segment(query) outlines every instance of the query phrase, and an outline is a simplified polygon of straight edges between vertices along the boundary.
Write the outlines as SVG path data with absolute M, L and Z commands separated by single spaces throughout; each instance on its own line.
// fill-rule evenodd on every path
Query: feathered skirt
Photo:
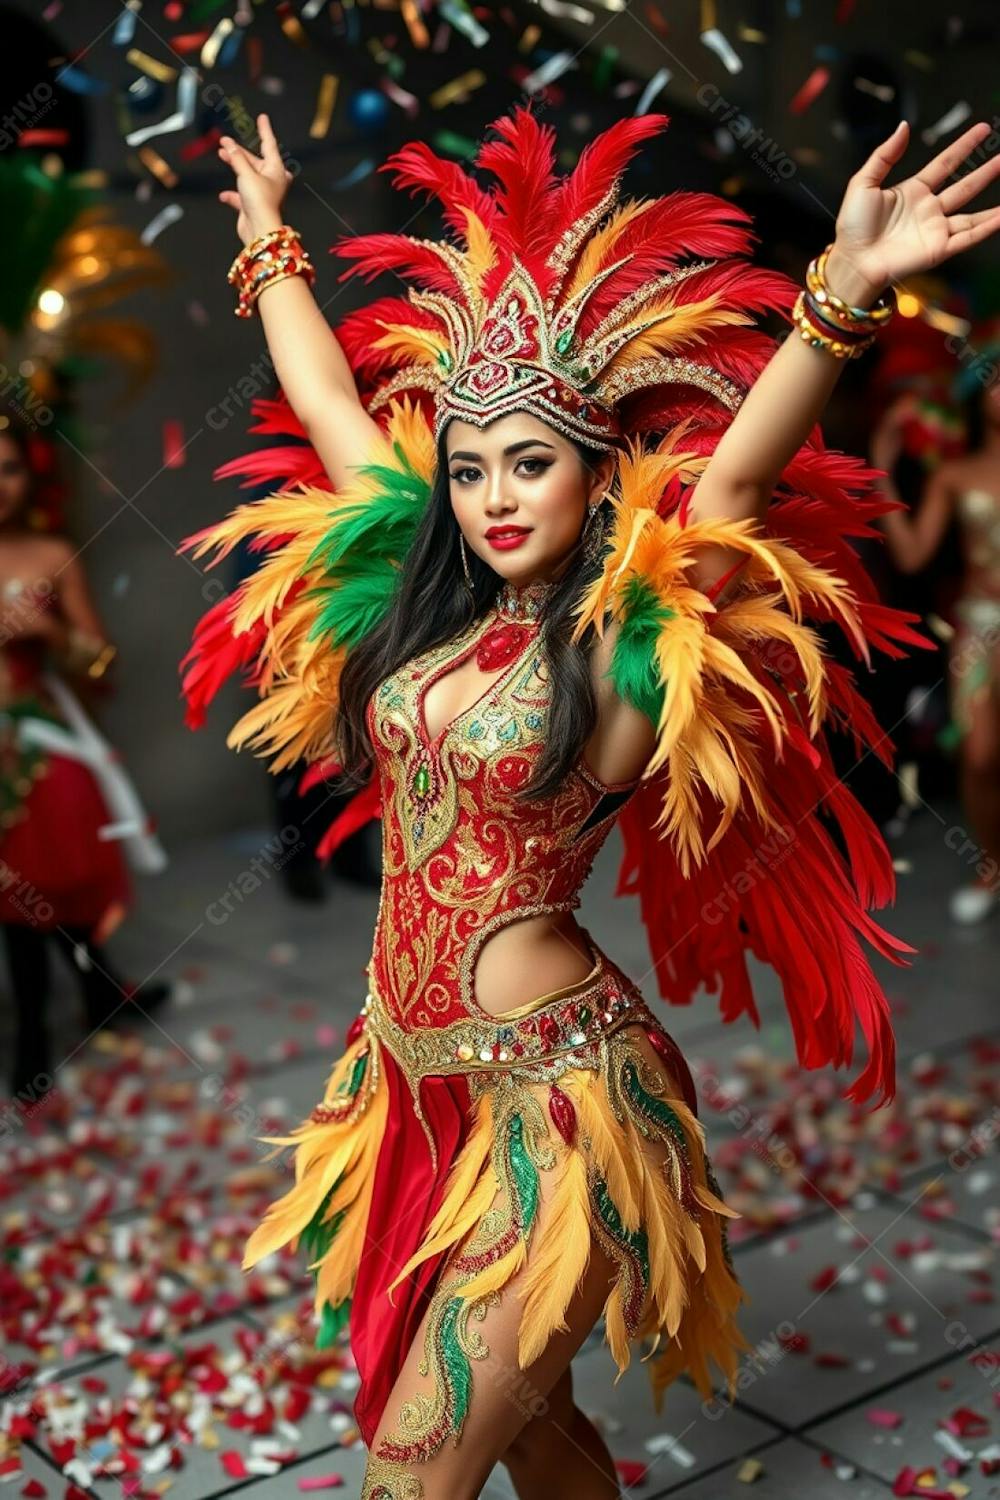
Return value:
M 244 1270 L 278 1249 L 304 1250 L 314 1279 L 318 1347 L 326 1347 L 347 1323 L 360 1380 L 354 1415 L 369 1448 L 404 1359 L 425 1316 L 425 1364 L 435 1372 L 435 1393 L 419 1432 L 390 1456 L 400 1463 L 429 1457 L 447 1436 L 458 1437 L 472 1384 L 467 1324 L 518 1275 L 520 1366 L 527 1369 L 559 1329 L 596 1243 L 617 1269 L 605 1307 L 606 1338 L 620 1373 L 629 1363 L 632 1341 L 643 1343 L 657 1409 L 667 1385 L 685 1371 L 706 1400 L 713 1392 L 716 1366 L 733 1396 L 740 1352 L 751 1349 L 735 1318 L 747 1295 L 736 1277 L 727 1242 L 727 1219 L 739 1217 L 723 1200 L 708 1157 L 691 1074 L 678 1047 L 650 1013 L 637 987 L 597 948 L 598 965 L 586 986 L 573 985 L 496 1020 L 477 1017 L 432 1030 L 403 1031 L 372 992 L 348 1033 L 346 1050 L 332 1069 L 322 1103 L 288 1136 L 263 1138 L 277 1153 L 293 1145 L 295 1185 L 271 1207 L 245 1247 Z M 555 1176 L 540 1214 L 542 1173 Z

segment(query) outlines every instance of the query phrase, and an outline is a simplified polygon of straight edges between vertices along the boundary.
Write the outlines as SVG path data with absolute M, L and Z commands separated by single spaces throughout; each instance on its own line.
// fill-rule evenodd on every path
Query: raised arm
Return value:
M 900 572 L 911 574 L 918 572 L 928 565 L 941 546 L 953 513 L 958 483 L 958 476 L 954 464 L 942 464 L 929 478 L 914 511 L 896 510 L 879 517 L 878 523 L 885 534 L 888 551 Z M 871 464 L 884 472 L 878 483 L 879 489 L 890 499 L 900 501 L 892 476 L 902 448 L 901 425 L 912 405 L 906 397 L 888 410 L 873 434 L 871 448 Z
M 833 294 L 858 307 L 871 307 L 883 289 L 914 273 L 930 270 L 1000 229 L 1000 209 L 957 212 L 1000 174 L 1000 157 L 993 157 L 963 177 L 954 176 L 971 151 L 982 143 L 992 127 L 985 121 L 972 126 L 914 176 L 885 189 L 881 183 L 906 150 L 910 129 L 904 120 L 850 180 L 836 222 L 835 239 L 827 261 L 827 282 Z M 712 456 L 693 496 L 692 517 L 764 518 L 778 477 L 809 435 L 827 403 L 845 361 L 805 342 L 796 333 L 786 337 L 754 384 Z M 721 574 L 735 559 L 714 548 L 718 555 L 709 557 L 706 550 L 698 580 L 703 585 Z
M 363 408 L 347 359 L 304 277 L 296 275 L 264 287 L 256 303 L 278 382 L 335 487 L 339 488 L 349 479 L 351 467 L 363 462 L 378 428 Z M 219 155 L 235 172 L 236 188 L 219 193 L 220 200 L 238 211 L 237 232 L 244 245 L 282 225 L 282 205 L 291 179 L 267 115 L 258 116 L 261 150 L 259 157 L 227 135 L 221 138 Z

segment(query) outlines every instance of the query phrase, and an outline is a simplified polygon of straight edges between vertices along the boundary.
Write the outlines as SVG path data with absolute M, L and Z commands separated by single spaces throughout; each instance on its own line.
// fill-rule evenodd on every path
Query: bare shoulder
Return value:
M 587 746 L 586 764 L 600 780 L 611 785 L 633 781 L 641 776 L 655 748 L 656 731 L 648 716 L 618 694 L 611 676 L 612 661 L 620 627 L 618 621 L 610 620 L 605 625 L 603 637 L 596 640 L 590 657 L 591 675 L 597 706 L 597 724 Z
M 76 548 L 68 537 L 37 533 L 25 536 L 16 544 L 23 563 L 55 584 L 76 556 Z

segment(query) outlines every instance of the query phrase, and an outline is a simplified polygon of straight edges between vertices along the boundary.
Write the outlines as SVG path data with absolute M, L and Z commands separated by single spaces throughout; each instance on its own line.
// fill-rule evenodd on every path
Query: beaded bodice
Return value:
M 396 1022 L 408 1029 L 444 1025 L 481 1013 L 474 994 L 474 968 L 483 943 L 505 924 L 539 914 L 575 909 L 591 866 L 631 788 L 604 786 L 580 760 L 557 794 L 546 799 L 516 800 L 544 744 L 549 702 L 549 682 L 538 622 L 528 629 L 514 658 L 473 705 L 458 714 L 430 741 L 422 703 L 430 684 L 473 654 L 484 635 L 499 623 L 493 610 L 453 639 L 412 659 L 382 683 L 368 703 L 368 718 L 382 797 L 383 877 L 369 976 L 370 986 Z

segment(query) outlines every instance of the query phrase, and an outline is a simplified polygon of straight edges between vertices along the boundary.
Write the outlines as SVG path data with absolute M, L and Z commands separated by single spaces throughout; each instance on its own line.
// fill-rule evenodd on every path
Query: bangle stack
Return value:
M 858 357 L 873 343 L 876 334 L 892 316 L 896 308 L 895 291 L 889 287 L 870 308 L 853 307 L 835 295 L 827 285 L 825 275 L 827 258 L 833 245 L 828 245 L 821 255 L 811 261 L 808 268 L 805 287 L 799 294 L 791 317 L 803 340 L 840 358 Z
M 304 274 L 310 286 L 315 282 L 315 269 L 295 230 L 286 224 L 253 239 L 237 256 L 228 272 L 227 281 L 238 288 L 238 302 L 234 313 L 239 317 L 251 317 L 255 309 L 257 298 L 265 287 L 292 275 Z

